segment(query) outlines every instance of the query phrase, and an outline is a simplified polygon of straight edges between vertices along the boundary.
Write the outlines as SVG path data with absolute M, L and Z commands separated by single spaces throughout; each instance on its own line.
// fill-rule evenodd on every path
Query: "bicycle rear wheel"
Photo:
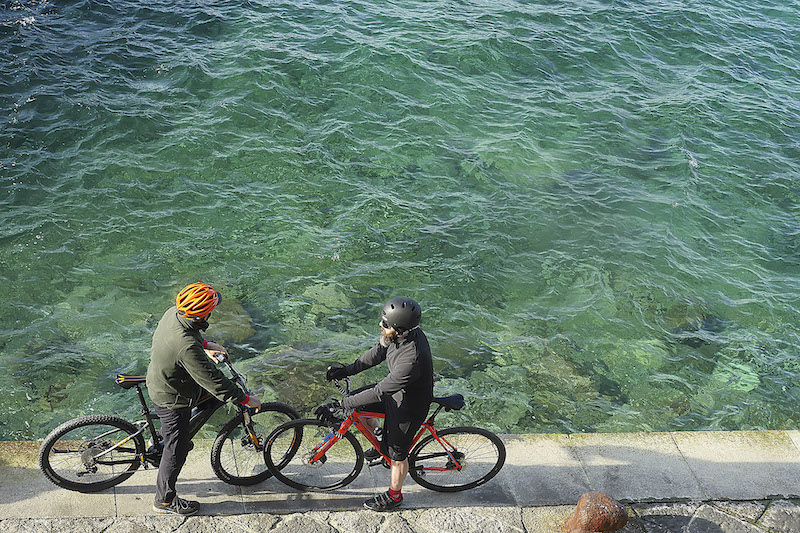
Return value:
M 138 430 L 136 426 L 120 418 L 103 415 L 90 415 L 68 421 L 54 429 L 44 440 L 40 449 L 38 462 L 41 470 L 47 478 L 59 487 L 80 492 L 95 492 L 115 486 L 131 476 L 140 465 L 145 449 L 144 439 L 141 434 L 136 435 Z
M 437 432 L 441 443 L 430 434 L 417 444 L 409 455 L 409 474 L 421 486 L 440 492 L 456 492 L 476 487 L 492 479 L 500 470 L 505 462 L 506 452 L 503 442 L 492 432 L 477 427 L 454 427 Z M 456 459 L 460 468 L 453 462 L 452 457 Z
M 289 422 L 279 427 L 268 437 L 265 452 L 265 461 L 275 478 L 291 487 L 305 491 L 327 491 L 343 487 L 356 479 L 364 464 L 363 449 L 353 434 L 348 432 L 329 449 L 321 459 L 312 463 L 312 459 L 319 447 L 332 432 L 331 428 L 324 423 L 313 419 L 302 419 Z M 287 461 L 284 451 L 298 444 L 299 448 Z M 302 436 L 300 442 L 293 444 L 298 435 Z
M 214 473 L 223 481 L 230 484 L 244 486 L 260 483 L 272 475 L 264 461 L 264 448 L 266 438 L 273 429 L 290 420 L 299 419 L 299 415 L 291 406 L 278 402 L 262 403 L 259 412 L 252 416 L 252 433 L 245 425 L 241 411 L 224 426 L 215 439 L 211 453 L 211 463 Z M 291 443 L 283 452 L 287 456 L 294 454 L 300 441 L 298 437 L 293 447 Z

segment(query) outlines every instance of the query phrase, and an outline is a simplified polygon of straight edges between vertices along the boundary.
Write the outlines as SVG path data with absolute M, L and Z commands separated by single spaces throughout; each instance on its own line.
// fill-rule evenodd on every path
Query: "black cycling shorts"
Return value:
M 383 434 L 380 451 L 394 461 L 402 461 L 406 459 L 410 450 L 413 439 L 424 421 L 427 413 L 420 417 L 409 417 L 408 413 L 400 412 L 393 401 L 389 400 L 378 402 L 358 407 L 357 411 L 367 411 L 386 414 L 383 429 Z M 356 393 L 375 386 L 374 384 L 352 391 Z

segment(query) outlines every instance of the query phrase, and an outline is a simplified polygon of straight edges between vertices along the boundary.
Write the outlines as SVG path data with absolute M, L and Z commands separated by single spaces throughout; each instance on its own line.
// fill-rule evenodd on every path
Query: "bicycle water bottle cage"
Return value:
M 446 411 L 454 410 L 458 410 L 462 409 L 465 405 L 465 400 L 462 394 L 456 394 L 445 397 L 437 397 L 433 398 L 433 402 L 437 403 L 443 407 L 444 407 Z
M 119 386 L 125 389 L 129 389 L 135 386 L 146 383 L 146 376 L 136 375 L 121 374 L 117 374 L 115 381 Z

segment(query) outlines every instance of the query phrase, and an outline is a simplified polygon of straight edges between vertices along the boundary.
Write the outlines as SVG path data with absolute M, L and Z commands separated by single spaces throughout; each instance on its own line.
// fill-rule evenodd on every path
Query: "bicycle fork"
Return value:
M 261 452 L 263 451 L 263 446 L 255 432 L 253 428 L 252 420 L 252 416 L 249 408 L 243 408 L 242 412 L 243 416 L 243 421 L 244 427 L 256 451 Z

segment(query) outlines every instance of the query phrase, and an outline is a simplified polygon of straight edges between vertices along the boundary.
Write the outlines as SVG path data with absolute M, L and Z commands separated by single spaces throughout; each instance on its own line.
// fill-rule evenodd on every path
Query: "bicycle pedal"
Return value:
M 382 457 L 378 457 L 378 458 L 372 460 L 372 461 L 368 462 L 368 467 L 379 466 L 379 465 L 384 467 L 385 468 L 389 469 L 390 467 L 389 463 Z

